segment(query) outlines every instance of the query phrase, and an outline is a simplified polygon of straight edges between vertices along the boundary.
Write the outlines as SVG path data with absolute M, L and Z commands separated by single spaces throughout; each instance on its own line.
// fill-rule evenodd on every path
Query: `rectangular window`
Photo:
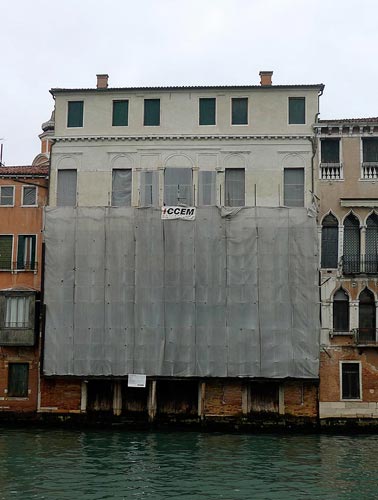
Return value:
M 215 125 L 216 121 L 216 98 L 199 98 L 199 125 Z
M 199 171 L 199 188 L 198 197 L 200 206 L 208 206 L 216 204 L 216 171 Z
M 193 205 L 193 193 L 192 172 L 192 168 L 166 168 L 164 178 L 164 203 L 169 206 L 182 205 Z
M 231 169 L 226 169 L 225 174 L 225 205 L 231 207 L 239 207 L 245 205 L 245 170 L 240 168 L 233 168 Z
M 82 101 L 69 101 L 68 104 L 67 123 L 67 127 L 83 127 L 83 114 L 84 102 Z
M 378 139 L 376 138 L 364 138 L 363 140 L 362 138 L 363 146 L 363 162 L 370 162 L 374 163 L 378 162 Z
M 114 169 L 112 173 L 112 206 L 131 206 L 132 180 L 132 169 Z
M 305 124 L 305 97 L 289 97 L 289 124 Z
M 27 397 L 28 395 L 29 363 L 9 363 L 8 368 L 8 397 Z
M 360 378 L 360 363 L 347 362 L 349 363 L 341 363 L 342 377 L 342 399 L 361 399 Z
M 3 206 L 13 206 L 14 204 L 14 187 L 12 186 L 1 186 L 0 189 L 0 205 Z
M 340 143 L 339 139 L 322 139 L 321 142 L 321 163 L 340 163 Z
M 30 270 L 34 271 L 36 268 L 35 256 L 36 252 L 36 235 L 20 235 L 18 238 L 17 268 L 19 270 Z
M 4 327 L 8 328 L 28 328 L 30 325 L 29 313 L 30 307 L 30 296 L 13 296 L 11 297 L 6 297 L 6 314 Z
M 13 235 L 0 235 L 0 270 L 10 270 L 11 268 L 12 259 Z
M 158 206 L 158 171 L 142 171 L 141 174 L 140 200 L 140 206 Z
M 113 103 L 112 126 L 128 126 L 128 113 L 129 101 L 127 100 L 114 100 Z
M 285 168 L 284 171 L 284 205 L 288 207 L 304 207 L 304 168 Z
M 160 99 L 144 99 L 144 126 L 160 126 Z
M 23 186 L 22 203 L 23 206 L 36 206 L 37 204 L 37 187 L 35 186 Z
M 248 125 L 248 98 L 232 98 L 232 125 Z
M 69 169 L 65 170 L 58 170 L 57 189 L 57 206 L 76 206 L 77 182 L 77 171 L 73 169 Z

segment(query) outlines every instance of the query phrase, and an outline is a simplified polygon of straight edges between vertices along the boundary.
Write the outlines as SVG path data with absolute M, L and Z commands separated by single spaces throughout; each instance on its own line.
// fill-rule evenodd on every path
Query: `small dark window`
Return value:
M 305 124 L 305 97 L 289 97 L 289 124 Z
M 84 102 L 82 101 L 69 101 L 68 104 L 67 127 L 82 127 L 83 125 L 83 110 Z
M 232 125 L 248 125 L 248 98 L 232 98 Z
M 321 263 L 321 268 L 337 268 L 338 264 L 338 223 L 337 218 L 330 214 L 323 219 L 322 230 Z
M 241 168 L 230 168 L 225 170 L 225 206 L 234 207 L 238 207 L 245 206 L 245 170 Z
M 29 364 L 25 363 L 9 363 L 8 368 L 8 397 L 27 397 L 28 395 Z
M 349 331 L 349 300 L 348 296 L 344 290 L 340 288 L 334 295 L 333 304 L 333 330 L 339 332 L 345 332 Z
M 112 175 L 112 206 L 131 206 L 132 180 L 132 169 L 114 169 Z
M 112 125 L 115 126 L 128 126 L 128 108 L 129 104 L 128 100 L 116 100 L 114 101 L 113 102 L 113 106 Z
M 12 256 L 13 236 L 11 235 L 0 235 L 0 270 L 10 270 L 12 262 Z
M 216 98 L 199 98 L 199 125 L 215 125 L 216 121 Z
M 339 139 L 323 139 L 321 142 L 321 163 L 340 163 L 340 143 Z
M 19 270 L 36 270 L 36 263 L 35 259 L 36 253 L 36 235 L 20 235 L 18 238 L 17 268 Z
M 0 189 L 0 205 L 3 206 L 13 206 L 14 204 L 14 187 L 12 186 L 1 186 Z
M 378 162 L 378 138 L 364 138 L 362 139 L 363 143 L 363 162 L 371 162 L 375 163 Z
M 359 297 L 359 341 L 362 342 L 367 341 L 367 342 L 376 340 L 376 312 L 375 301 L 373 293 L 369 290 L 366 287 L 361 293 Z
M 144 126 L 160 126 L 160 99 L 144 99 Z
M 342 363 L 342 399 L 360 399 L 360 363 L 355 363 L 350 362 L 346 363 Z
M 344 273 L 348 274 L 359 273 L 360 271 L 360 228 L 359 221 L 355 215 L 351 214 L 344 220 L 344 237 L 343 260 L 343 267 Z
M 288 168 L 284 170 L 284 205 L 290 207 L 304 207 L 304 168 Z
M 37 204 L 37 188 L 34 186 L 24 186 L 23 189 L 23 197 L 22 204 L 25 206 L 36 206 Z
M 164 202 L 166 206 L 179 205 L 192 205 L 193 201 L 193 193 L 192 168 L 175 168 L 170 167 L 165 169 L 164 178 Z
M 67 169 L 63 170 L 58 170 L 57 187 L 57 206 L 76 206 L 77 180 L 77 173 L 76 169 Z

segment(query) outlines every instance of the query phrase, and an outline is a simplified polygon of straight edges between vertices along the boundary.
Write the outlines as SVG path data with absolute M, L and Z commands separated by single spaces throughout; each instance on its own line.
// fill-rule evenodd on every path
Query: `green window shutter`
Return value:
M 289 97 L 289 124 L 305 124 L 305 97 Z
M 20 235 L 18 238 L 17 266 L 17 269 L 35 270 L 36 239 L 36 235 Z
M 363 161 L 366 162 L 378 162 L 378 140 L 375 138 L 364 138 L 363 141 Z
M 199 98 L 199 125 L 216 125 L 216 98 Z
M 6 270 L 10 270 L 11 268 L 12 256 L 12 252 L 13 236 L 9 235 L 2 235 L 4 236 L 0 236 L 0 269 Z
M 248 124 L 248 98 L 232 98 L 232 125 L 244 125 Z
M 29 369 L 29 365 L 26 363 L 9 363 L 8 368 L 8 396 L 13 397 L 28 397 L 28 387 Z
M 321 141 L 321 163 L 339 163 L 340 161 L 339 151 L 340 147 L 340 142 L 338 138 L 337 140 L 331 139 L 325 139 Z
M 144 126 L 160 126 L 160 99 L 144 99 Z
M 82 127 L 83 125 L 83 105 L 84 105 L 83 101 L 70 101 L 69 100 L 68 105 L 67 127 Z
M 118 101 L 113 101 L 113 108 L 112 125 L 115 126 L 128 126 L 128 107 L 129 103 L 128 100 L 116 100 Z

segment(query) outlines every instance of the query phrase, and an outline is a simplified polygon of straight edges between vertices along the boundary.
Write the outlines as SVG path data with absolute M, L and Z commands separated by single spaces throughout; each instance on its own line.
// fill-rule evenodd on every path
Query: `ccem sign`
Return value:
M 161 219 L 166 220 L 178 219 L 189 220 L 195 220 L 196 211 L 196 207 L 169 206 L 163 206 L 161 213 Z

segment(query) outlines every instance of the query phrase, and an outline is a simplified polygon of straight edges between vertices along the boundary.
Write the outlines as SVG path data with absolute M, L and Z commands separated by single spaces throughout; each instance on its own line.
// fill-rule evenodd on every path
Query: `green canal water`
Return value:
M 0 499 L 76 499 L 80 500 L 109 499 L 161 500 L 170 499 L 190 500 L 289 499 L 378 499 L 378 436 L 282 435 L 267 435 L 182 432 L 82 431 L 34 429 L 27 430 L 0 428 Z

